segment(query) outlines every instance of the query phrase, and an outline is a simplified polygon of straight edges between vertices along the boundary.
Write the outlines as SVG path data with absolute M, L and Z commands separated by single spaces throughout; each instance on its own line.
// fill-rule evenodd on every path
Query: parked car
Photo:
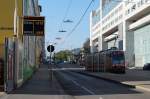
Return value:
M 143 70 L 150 70 L 150 63 L 146 63 L 143 68 Z

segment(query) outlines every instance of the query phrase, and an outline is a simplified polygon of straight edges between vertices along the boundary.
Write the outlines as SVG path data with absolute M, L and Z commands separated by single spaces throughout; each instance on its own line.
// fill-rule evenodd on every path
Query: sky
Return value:
M 70 50 L 76 48 L 81 48 L 86 40 L 86 39 L 90 37 L 89 24 L 89 20 L 90 12 L 95 9 L 98 8 L 99 4 L 99 0 L 95 0 L 92 4 L 82 21 L 81 23 L 76 29 L 70 36 L 66 38 L 66 35 L 72 30 L 75 25 L 79 20 L 87 8 L 91 1 L 92 0 L 39 0 L 39 3 L 42 7 L 42 11 L 41 16 L 45 16 L 45 43 L 46 47 L 47 45 L 57 43 L 55 46 L 56 51 L 64 50 L 66 49 Z M 66 10 L 67 12 L 68 12 L 66 16 L 66 19 L 69 19 L 73 21 L 73 23 L 64 23 L 62 22 L 65 16 Z M 59 30 L 65 30 L 68 32 L 59 32 Z M 55 38 L 60 38 L 63 40 L 58 40 Z M 70 6 L 71 7 L 67 10 L 68 6 L 69 4 Z

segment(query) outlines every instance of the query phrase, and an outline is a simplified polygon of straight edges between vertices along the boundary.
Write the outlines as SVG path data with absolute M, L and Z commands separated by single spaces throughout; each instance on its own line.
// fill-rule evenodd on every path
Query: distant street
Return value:
M 51 81 L 50 69 L 47 68 L 50 66 L 46 65 L 42 65 L 40 69 L 33 75 L 33 77 L 20 88 L 17 89 L 9 94 L 6 94 L 0 97 L 0 99 L 47 99 L 149 99 L 150 95 L 150 93 L 146 92 L 142 91 L 144 90 L 139 90 L 122 85 L 96 78 L 77 73 L 75 69 L 69 70 L 68 69 L 70 65 L 70 68 L 75 68 L 79 69 L 80 67 L 77 65 L 62 64 L 60 65 L 55 67 L 53 74 L 52 80 Z M 59 68 L 64 68 L 63 70 Z M 67 68 L 66 70 L 64 69 Z

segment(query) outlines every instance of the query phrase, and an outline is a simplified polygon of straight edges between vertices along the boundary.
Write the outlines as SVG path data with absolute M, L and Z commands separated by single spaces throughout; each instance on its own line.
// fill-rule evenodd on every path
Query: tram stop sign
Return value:
M 53 45 L 49 45 L 47 48 L 48 53 L 49 52 L 53 52 L 55 49 Z

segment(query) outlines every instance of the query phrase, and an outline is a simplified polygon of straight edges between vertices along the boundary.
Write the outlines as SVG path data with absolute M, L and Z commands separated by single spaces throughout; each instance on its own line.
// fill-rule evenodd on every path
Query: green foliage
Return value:
M 73 55 L 72 54 L 71 51 L 67 50 L 63 50 L 65 51 L 61 51 L 55 54 L 55 59 L 61 61 L 67 61 L 69 56 Z
M 34 66 L 26 66 L 25 68 L 24 66 L 23 73 L 23 77 L 24 81 L 25 81 L 31 78 L 33 74 L 36 69 L 36 67 Z

